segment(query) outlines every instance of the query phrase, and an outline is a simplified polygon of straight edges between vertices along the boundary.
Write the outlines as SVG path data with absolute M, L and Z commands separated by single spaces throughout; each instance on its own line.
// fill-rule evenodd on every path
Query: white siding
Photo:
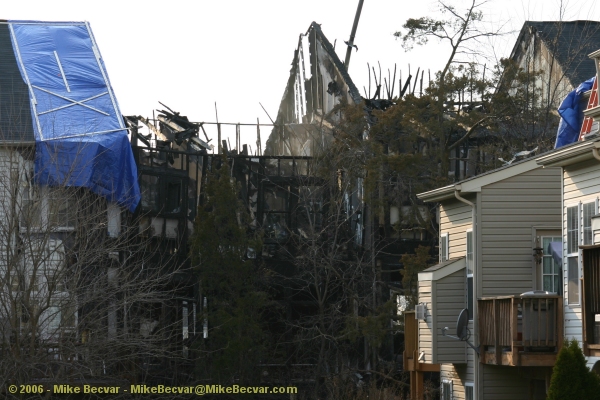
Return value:
M 568 277 L 567 270 L 567 259 L 566 236 L 567 221 L 566 220 L 567 207 L 583 203 L 594 201 L 600 196 L 600 166 L 597 160 L 592 160 L 565 167 L 563 173 L 563 190 L 564 196 L 562 222 L 563 232 L 563 276 L 565 323 L 565 336 L 567 339 L 574 338 L 582 342 L 582 330 L 581 307 L 574 305 L 568 305 L 567 290 Z M 580 276 L 581 274 L 581 264 L 580 266 Z

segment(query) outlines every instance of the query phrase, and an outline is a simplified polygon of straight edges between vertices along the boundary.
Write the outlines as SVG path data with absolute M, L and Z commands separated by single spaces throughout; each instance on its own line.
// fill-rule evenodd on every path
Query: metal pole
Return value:
M 350 38 L 347 44 L 347 50 L 345 60 L 345 65 L 347 71 L 349 67 L 350 58 L 354 42 L 354 40 L 359 20 L 364 0 L 359 0 L 359 2 L 352 29 L 351 33 Z

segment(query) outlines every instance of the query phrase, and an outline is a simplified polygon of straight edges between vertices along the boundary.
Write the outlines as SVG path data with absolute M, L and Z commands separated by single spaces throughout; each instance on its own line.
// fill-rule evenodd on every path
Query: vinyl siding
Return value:
M 467 377 L 467 366 L 463 364 L 442 364 L 440 367 L 440 385 L 443 380 L 448 380 L 452 381 L 453 400 L 465 400 L 465 391 L 464 386 L 465 382 L 472 381 L 471 379 Z
M 563 186 L 564 198 L 562 219 L 563 237 L 563 284 L 565 320 L 565 338 L 575 338 L 580 341 L 582 340 L 582 332 L 581 307 L 577 305 L 568 306 L 568 300 L 567 285 L 568 281 L 567 266 L 566 230 L 567 226 L 566 216 L 568 207 L 576 205 L 580 203 L 584 204 L 596 200 L 600 195 L 600 166 L 596 160 L 592 160 L 565 167 L 563 173 Z M 579 238 L 581 240 L 581 234 Z
M 440 234 L 449 233 L 449 258 L 465 256 L 466 252 L 466 231 L 472 227 L 472 211 L 470 206 L 457 200 L 450 200 L 440 205 Z M 473 197 L 469 197 L 468 200 L 473 201 Z
M 535 245 L 533 233 L 534 227 L 560 227 L 561 193 L 560 189 L 561 173 L 560 168 L 537 168 L 537 169 L 482 187 L 481 195 L 480 226 L 481 254 L 478 260 L 480 275 L 478 281 L 482 285 L 477 292 L 478 297 L 518 294 L 534 289 L 532 249 Z
M 431 306 L 432 304 L 432 281 L 419 281 L 419 303 L 426 303 L 428 308 L 427 313 L 427 321 L 418 320 L 418 341 L 419 351 L 425 353 L 424 359 L 421 361 L 428 364 L 433 363 L 433 345 L 434 347 L 432 329 L 433 323 Z
M 436 357 L 433 359 L 439 363 L 447 362 L 462 363 L 466 363 L 466 347 L 465 343 L 442 335 L 442 328 L 446 327 L 450 328 L 447 333 L 451 335 L 456 335 L 456 323 L 459 313 L 465 306 L 465 288 L 466 272 L 464 268 L 445 277 L 433 282 L 433 290 L 432 302 L 434 303 L 435 315 L 435 319 L 434 324 L 437 337 L 437 344 L 434 348 Z
M 494 365 L 480 364 L 483 371 L 483 383 L 482 387 L 483 399 L 488 400 L 529 400 L 529 380 L 523 368 L 516 368 Z

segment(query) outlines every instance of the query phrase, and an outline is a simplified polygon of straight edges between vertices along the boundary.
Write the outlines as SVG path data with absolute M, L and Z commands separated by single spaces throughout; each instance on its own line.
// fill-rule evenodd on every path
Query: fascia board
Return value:
M 437 270 L 429 272 L 420 272 L 418 275 L 418 281 L 436 281 L 441 279 L 462 269 L 466 268 L 466 258 L 462 257 L 454 262 L 443 267 Z
M 558 166 L 564 166 L 573 164 L 593 158 L 592 151 L 593 148 L 600 149 L 600 142 L 598 139 L 593 141 L 583 141 L 575 145 L 567 146 L 566 148 L 560 149 L 537 159 L 537 164 L 549 167 Z
M 450 185 L 444 187 L 435 189 L 430 191 L 417 194 L 417 198 L 418 198 L 426 202 L 437 202 L 451 198 L 454 198 L 454 193 L 456 189 L 454 184 Z
M 593 52 L 588 55 L 589 58 L 593 58 L 600 57 L 600 50 L 597 50 Z

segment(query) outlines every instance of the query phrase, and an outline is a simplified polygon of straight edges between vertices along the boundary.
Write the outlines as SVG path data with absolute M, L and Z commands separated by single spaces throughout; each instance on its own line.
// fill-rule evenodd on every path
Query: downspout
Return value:
M 594 158 L 600 161 L 600 154 L 598 148 L 594 147 L 592 150 L 592 155 L 593 153 Z
M 460 193 L 461 189 L 461 185 L 455 185 L 455 198 L 471 207 L 471 211 L 473 246 L 473 300 L 474 304 L 473 327 L 474 332 L 478 332 L 478 327 L 476 315 L 478 315 L 477 296 L 478 292 L 477 287 L 477 263 L 478 255 L 476 243 L 476 208 L 475 204 L 462 197 Z M 480 381 L 479 377 L 480 371 L 480 364 L 476 358 L 474 358 L 474 389 L 475 393 L 478 393 L 480 385 L 479 386 Z M 477 337 L 477 342 L 480 340 Z

